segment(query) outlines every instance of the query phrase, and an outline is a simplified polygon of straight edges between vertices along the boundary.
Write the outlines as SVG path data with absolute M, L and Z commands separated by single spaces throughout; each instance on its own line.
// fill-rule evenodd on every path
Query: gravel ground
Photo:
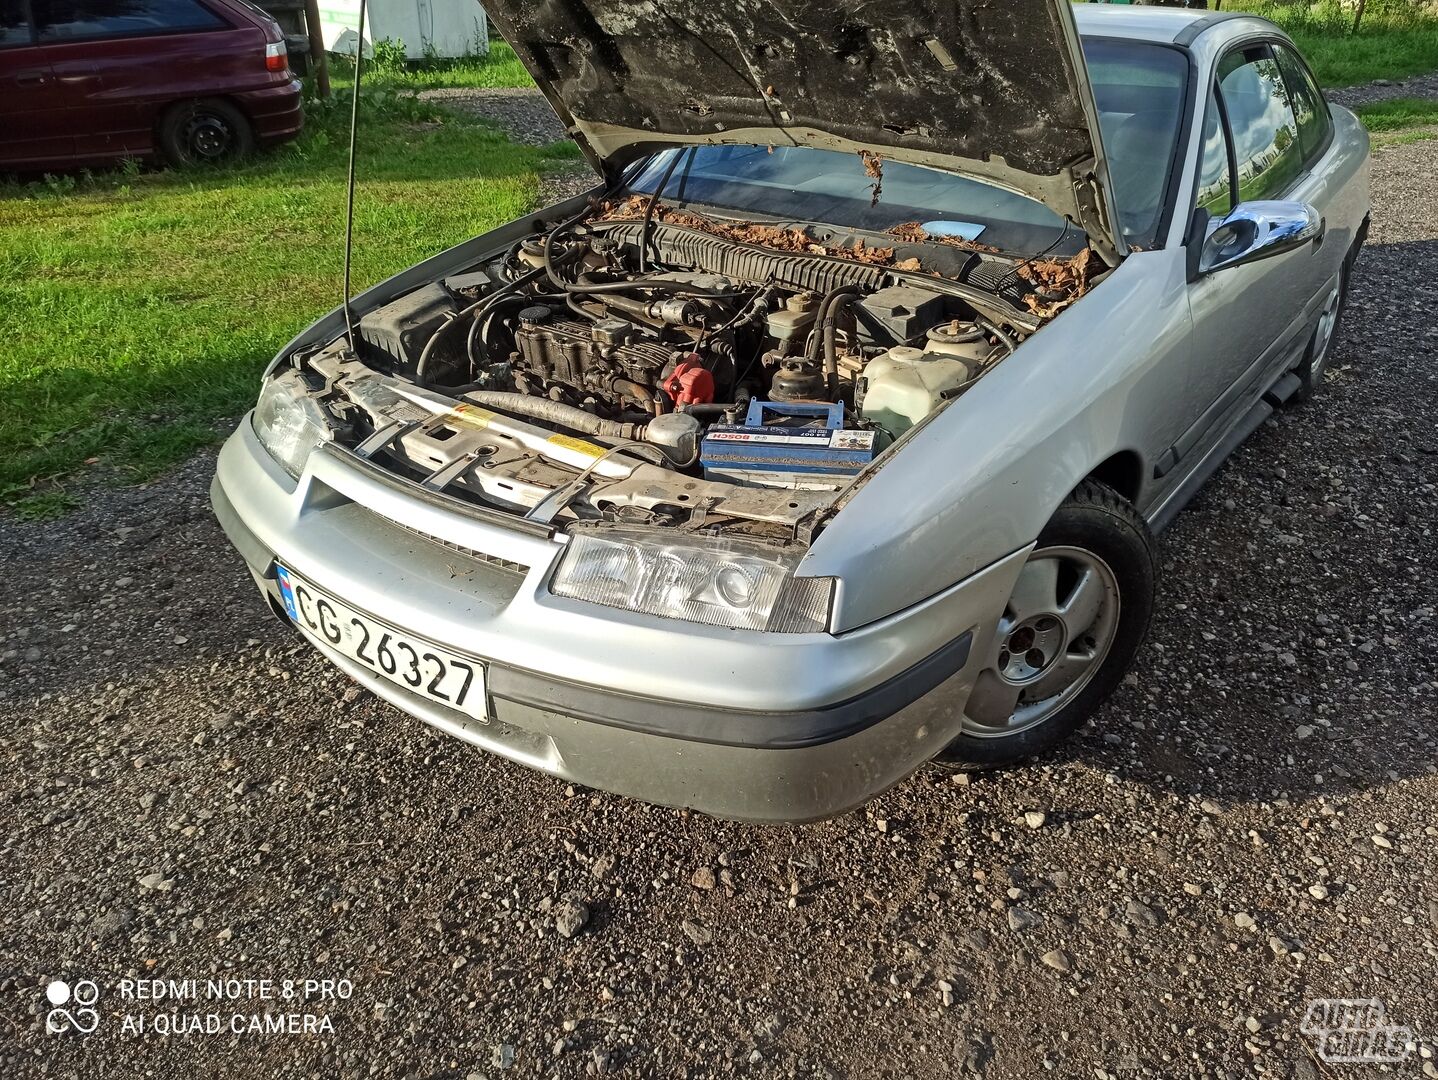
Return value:
M 1318 403 L 1282 413 L 1245 446 L 1166 536 L 1160 613 L 1132 677 L 1067 753 L 1013 771 L 953 777 L 927 770 L 858 813 L 805 828 L 739 826 L 569 787 L 438 736 L 356 688 L 270 618 L 206 509 L 209 455 L 153 486 L 96 492 L 83 511 L 55 524 L 0 523 L 0 808 L 0 1075 L 29 1076 L 780 1077 L 1278 1077 L 1368 1077 L 1377 1067 L 1318 1067 L 1298 1025 L 1312 997 L 1376 997 L 1431 1050 L 1438 1030 L 1438 856 L 1435 626 L 1438 495 L 1438 204 L 1438 142 L 1384 149 L 1375 160 L 1376 218 L 1335 369 Z M 351 979 L 346 998 L 223 1002 L 127 1001 L 121 979 Z M 44 989 L 57 978 L 101 984 L 98 1031 L 46 1036 Z M 230 1033 L 231 1014 L 308 1012 L 333 1028 L 308 1034 Z M 225 1018 L 220 1034 L 156 1032 L 209 1010 Z M 1415 1055 L 1400 1075 L 1438 1075 Z
M 498 123 L 514 140 L 533 145 L 546 145 L 566 138 L 567 134 L 548 102 L 536 88 L 437 88 L 419 92 L 418 97 L 435 102 L 452 109 Z
M 1432 72 L 1396 81 L 1380 80 L 1356 86 L 1326 90 L 1325 94 L 1330 101 L 1352 108 L 1398 98 L 1438 98 L 1438 72 Z

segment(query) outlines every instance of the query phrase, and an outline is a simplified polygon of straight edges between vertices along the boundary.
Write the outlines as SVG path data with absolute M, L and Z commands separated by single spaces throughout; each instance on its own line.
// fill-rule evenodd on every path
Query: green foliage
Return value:
M 1358 115 L 1368 129 L 1374 132 L 1389 132 L 1423 126 L 1438 125 L 1438 101 L 1427 99 L 1394 99 L 1364 106 L 1358 110 Z
M 349 94 L 338 92 L 330 102 L 309 102 L 306 135 L 296 143 L 237 165 L 186 172 L 123 169 L 98 175 L 70 174 L 36 183 L 0 185 L 0 384 L 0 502 L 19 504 L 47 493 L 33 482 L 72 471 L 92 457 L 142 480 L 213 440 L 252 404 L 262 367 L 284 342 L 339 301 Z M 531 210 L 542 174 L 577 156 L 570 143 L 542 149 L 516 145 L 489 127 L 384 88 L 361 101 L 354 277 L 355 292 L 437 252 Z M 35 503 L 31 515 L 63 505 L 52 499 Z
M 383 66 L 367 56 L 364 81 L 367 88 L 377 83 L 395 88 L 420 89 L 443 87 L 498 88 L 513 87 L 533 87 L 533 82 L 509 45 L 501 40 L 495 40 L 490 45 L 488 54 L 454 58 L 440 58 L 430 53 L 418 61 L 403 62 L 403 52 L 399 64 Z M 335 55 L 330 58 L 332 78 L 336 86 L 349 87 L 353 82 L 353 58 Z
M 404 41 L 387 37 L 373 43 L 373 55 L 369 62 L 372 66 L 371 70 L 382 75 L 403 75 L 407 62 L 407 50 Z
M 1222 11 L 1243 11 L 1261 15 L 1279 24 L 1298 44 L 1324 86 L 1343 86 L 1383 79 L 1398 79 L 1438 69 L 1438 8 L 1424 0 L 1367 0 L 1358 30 L 1354 32 L 1355 7 L 1351 0 L 1222 0 Z M 1211 0 L 1210 8 L 1221 6 Z
M 30 522 L 49 520 L 63 516 L 79 506 L 79 501 L 64 492 L 56 491 L 48 491 L 18 499 L 13 502 L 13 510 L 20 520 Z

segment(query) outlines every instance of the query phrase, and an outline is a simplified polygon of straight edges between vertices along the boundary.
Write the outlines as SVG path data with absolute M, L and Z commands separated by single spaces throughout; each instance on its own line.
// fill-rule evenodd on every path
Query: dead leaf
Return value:
M 859 150 L 858 155 L 863 163 L 866 174 L 875 181 L 872 189 L 871 206 L 877 206 L 881 196 L 883 179 L 883 160 L 880 155 L 868 150 Z

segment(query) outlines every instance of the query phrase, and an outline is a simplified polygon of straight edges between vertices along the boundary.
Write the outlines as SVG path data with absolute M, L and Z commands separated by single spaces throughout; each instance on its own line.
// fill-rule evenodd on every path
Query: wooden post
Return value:
M 1352 33 L 1357 34 L 1361 20 L 1364 13 L 1365 4 L 1366 0 L 1358 0 L 1356 7 L 1352 29 Z
M 317 92 L 321 98 L 329 98 L 331 94 L 327 60 L 323 39 L 318 0 L 305 0 L 305 16 L 309 42 L 310 59 L 315 73 Z

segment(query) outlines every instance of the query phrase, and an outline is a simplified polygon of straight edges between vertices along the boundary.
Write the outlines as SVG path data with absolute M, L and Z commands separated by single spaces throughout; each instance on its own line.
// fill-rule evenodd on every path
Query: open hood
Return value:
M 1098 122 L 1069 0 L 486 0 L 487 10 L 593 163 L 607 171 L 667 145 L 734 143 L 801 145 L 847 151 L 869 150 L 887 158 L 936 167 L 1012 189 L 1039 200 L 1080 227 L 1110 264 L 1118 255 Z

